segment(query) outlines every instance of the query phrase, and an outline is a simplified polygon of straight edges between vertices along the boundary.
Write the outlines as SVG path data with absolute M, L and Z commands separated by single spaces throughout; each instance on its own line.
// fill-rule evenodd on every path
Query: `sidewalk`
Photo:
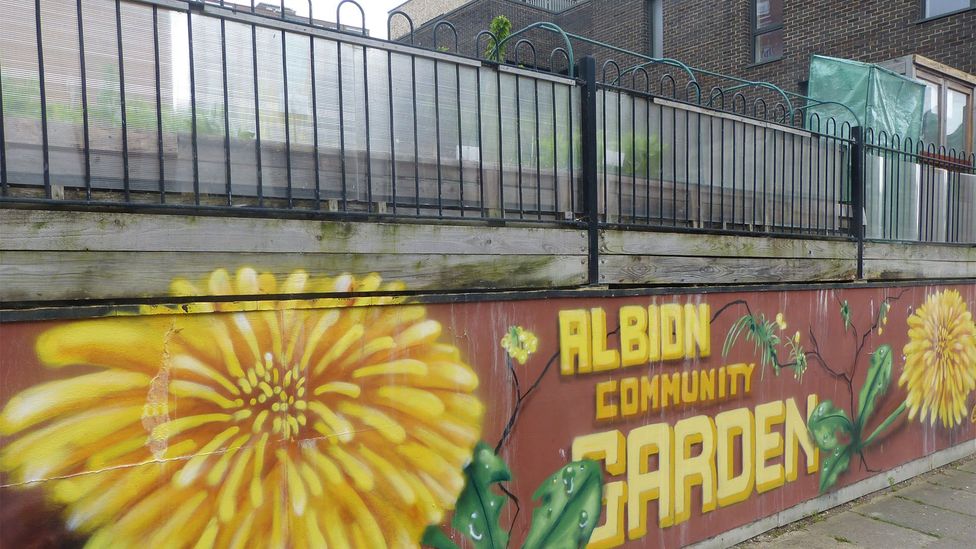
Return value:
M 955 462 L 892 487 L 790 525 L 763 534 L 736 546 L 743 549 L 800 547 L 816 549 L 825 548 L 850 548 L 859 547 L 885 549 L 917 547 L 973 549 L 976 545 L 976 454 Z

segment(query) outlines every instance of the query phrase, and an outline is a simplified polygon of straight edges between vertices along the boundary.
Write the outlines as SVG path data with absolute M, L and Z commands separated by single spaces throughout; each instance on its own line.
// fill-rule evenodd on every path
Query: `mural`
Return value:
M 976 439 L 976 328 L 970 311 L 976 301 L 976 285 L 892 287 L 611 297 L 593 293 L 576 298 L 432 304 L 396 293 L 404 286 L 372 276 L 317 279 L 299 271 L 282 278 L 245 268 L 235 273 L 217 269 L 205 281 L 174 280 L 173 296 L 228 294 L 248 296 L 238 301 L 153 306 L 85 320 L 0 323 L 0 546 L 322 547 L 604 547 L 691 544 L 926 455 Z M 290 294 L 326 296 L 313 299 L 281 299 Z

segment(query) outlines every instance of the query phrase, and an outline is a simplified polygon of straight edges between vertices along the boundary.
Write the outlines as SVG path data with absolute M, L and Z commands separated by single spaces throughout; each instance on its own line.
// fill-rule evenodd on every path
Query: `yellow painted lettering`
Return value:
M 754 451 L 755 439 L 753 427 L 754 418 L 750 408 L 740 408 L 733 410 L 722 412 L 715 416 L 716 434 L 717 497 L 718 505 L 723 507 L 746 500 L 752 492 L 755 482 Z M 736 450 L 735 439 L 739 438 L 739 442 L 742 459 L 740 475 L 735 475 L 734 467 Z
M 680 420 L 674 427 L 674 446 L 675 450 L 674 469 L 674 525 L 689 520 L 691 513 L 691 505 L 692 487 L 699 484 L 702 488 L 702 513 L 709 512 L 716 508 L 715 462 L 715 426 L 708 416 L 701 415 Z M 701 444 L 701 452 L 692 457 L 693 446 Z
M 757 492 L 762 493 L 783 485 L 785 480 L 783 464 L 767 465 L 767 460 L 783 455 L 784 443 L 782 435 L 771 430 L 774 425 L 783 423 L 785 416 L 785 407 L 783 401 L 774 401 L 756 406 L 754 420 L 756 441 L 755 456 L 755 479 Z
M 570 310 L 559 311 L 560 351 L 560 371 L 562 375 L 572 375 L 578 372 L 584 373 L 592 371 L 590 360 L 590 351 L 589 322 L 588 313 L 582 309 Z

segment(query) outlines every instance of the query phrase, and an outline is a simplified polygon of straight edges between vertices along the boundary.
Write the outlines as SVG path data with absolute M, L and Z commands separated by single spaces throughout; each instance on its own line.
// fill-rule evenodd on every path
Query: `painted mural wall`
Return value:
M 173 295 L 372 292 L 348 299 L 264 300 L 145 307 L 91 320 L 5 322 L 0 332 L 0 546 L 311 547 L 552 547 L 676 546 L 700 541 L 926 455 L 976 438 L 976 333 L 971 312 L 976 306 L 976 285 L 855 288 L 569 298 L 439 304 L 377 294 L 404 288 L 376 277 L 313 279 L 299 271 L 282 280 L 246 268 L 234 274 L 218 269 L 205 281 L 174 280 Z

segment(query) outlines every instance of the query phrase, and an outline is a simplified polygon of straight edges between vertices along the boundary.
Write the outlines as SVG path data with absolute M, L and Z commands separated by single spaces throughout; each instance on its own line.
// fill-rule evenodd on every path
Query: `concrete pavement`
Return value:
M 976 547 L 976 454 L 879 492 L 767 533 L 735 546 L 744 549 L 767 548 L 838 548 L 851 549 L 855 547 L 890 549 L 914 547 L 971 549 Z

